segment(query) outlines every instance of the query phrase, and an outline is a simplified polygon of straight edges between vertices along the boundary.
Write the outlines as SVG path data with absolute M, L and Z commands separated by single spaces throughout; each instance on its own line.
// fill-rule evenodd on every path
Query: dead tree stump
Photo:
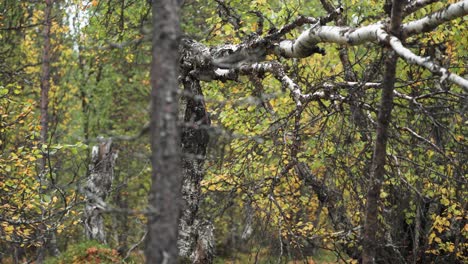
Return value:
M 85 211 L 85 232 L 88 239 L 96 240 L 104 244 L 106 243 L 106 238 L 103 219 L 102 212 L 106 207 L 105 201 L 110 191 L 114 175 L 114 167 L 117 156 L 117 151 L 113 150 L 112 145 L 112 140 L 99 137 L 98 140 L 98 145 L 92 147 L 91 160 L 89 167 L 89 177 L 88 177 L 85 189 L 86 200 Z

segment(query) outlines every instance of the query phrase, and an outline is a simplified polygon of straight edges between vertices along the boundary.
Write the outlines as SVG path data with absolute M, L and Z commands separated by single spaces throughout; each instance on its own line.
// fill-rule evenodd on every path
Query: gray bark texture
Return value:
M 178 251 L 177 244 L 179 221 L 182 204 L 181 194 L 182 178 L 180 140 L 180 129 L 178 125 L 178 110 L 179 106 L 178 85 L 178 62 L 179 54 L 178 49 L 180 30 L 179 12 L 180 8 L 176 0 L 154 0 L 152 4 L 153 12 L 153 43 L 151 77 L 152 92 L 151 93 L 150 134 L 152 155 L 151 159 L 153 171 L 152 176 L 152 185 L 149 195 L 149 208 L 150 214 L 147 219 L 148 235 L 146 243 L 146 263 L 154 263 L 169 264 L 178 262 Z
M 214 225 L 210 222 L 207 221 L 203 222 L 199 222 L 197 225 L 197 236 L 196 247 L 192 254 L 192 260 L 193 264 L 208 264 L 213 263 L 214 259 L 214 251 L 215 247 L 214 240 Z
M 153 60 L 151 74 L 152 91 L 151 128 L 153 184 L 149 198 L 151 215 L 148 220 L 148 236 L 146 254 L 148 263 L 175 263 L 178 249 L 179 254 L 196 262 L 200 259 L 210 261 L 213 252 L 207 252 L 212 246 L 212 226 L 203 232 L 201 228 L 211 226 L 208 222 L 200 220 L 197 215 L 201 199 L 200 184 L 204 174 L 203 167 L 208 139 L 209 118 L 206 112 L 200 81 L 238 81 L 241 76 L 247 76 L 256 83 L 252 75 L 259 76 L 269 73 L 291 92 L 297 107 L 296 128 L 300 125 L 300 114 L 306 103 L 315 100 L 327 99 L 343 102 L 351 99 L 352 120 L 362 131 L 362 141 L 371 141 L 366 116 L 355 98 L 361 97 L 360 91 L 352 92 L 349 99 L 330 89 L 328 83 L 324 88 L 312 93 L 304 93 L 280 62 L 268 59 L 271 54 L 286 58 L 303 58 L 324 51 L 315 45 L 323 43 L 334 43 L 344 45 L 359 45 L 372 42 L 390 48 L 387 57 L 377 124 L 377 134 L 372 161 L 369 171 L 366 217 L 362 242 L 364 247 L 363 258 L 364 263 L 375 263 L 379 240 L 383 238 L 378 225 L 378 207 L 380 191 L 385 170 L 386 147 L 393 100 L 397 55 L 411 63 L 415 63 L 452 78 L 453 82 L 465 87 L 465 82 L 455 75 L 450 75 L 446 69 L 435 68 L 434 64 L 414 54 L 403 46 L 403 35 L 420 33 L 425 30 L 421 27 L 426 21 L 435 27 L 448 20 L 463 16 L 468 12 L 462 3 L 453 4 L 429 17 L 401 25 L 404 4 L 403 0 L 394 0 L 391 6 L 391 25 L 384 21 L 357 28 L 346 27 L 343 18 L 328 0 L 321 1 L 330 15 L 324 18 L 300 17 L 276 31 L 250 38 L 239 45 L 227 44 L 210 47 L 193 40 L 185 39 L 179 44 L 179 7 L 175 1 L 165 0 L 153 0 Z M 304 165 L 296 168 L 316 193 L 323 204 L 328 206 L 331 220 L 340 233 L 351 228 L 352 224 L 342 206 L 333 207 L 333 201 L 340 201 L 340 194 L 331 186 L 321 191 L 320 184 Z M 345 49 L 339 54 L 345 70 L 345 85 L 354 86 L 358 83 Z M 306 24 L 313 25 L 294 40 L 283 39 L 293 30 Z M 178 80 L 184 85 L 183 111 L 179 111 Z M 349 255 L 355 257 L 360 254 L 358 247 L 347 248 Z M 178 113 L 184 113 L 182 131 L 177 123 Z M 370 81 L 376 70 L 371 69 L 365 79 Z M 325 25 L 336 18 L 337 26 Z M 297 154 L 299 147 L 295 146 L 292 157 Z
M 184 88 L 183 107 L 184 113 L 184 123 L 182 133 L 182 153 L 183 179 L 182 194 L 185 202 L 180 223 L 180 230 L 178 242 L 180 256 L 188 258 L 194 263 L 212 263 L 214 254 L 213 227 L 210 222 L 200 220 L 197 215 L 201 199 L 201 181 L 204 175 L 204 165 L 209 138 L 210 119 L 206 109 L 204 98 L 199 80 L 190 76 L 190 72 L 197 68 L 196 66 L 193 54 L 199 50 L 192 45 L 186 45 L 181 47 L 181 57 L 180 61 L 181 69 L 181 78 Z
M 112 139 L 99 139 L 100 143 L 92 148 L 91 161 L 89 168 L 90 174 L 85 189 L 86 200 L 85 211 L 85 232 L 88 239 L 96 240 L 102 243 L 106 244 L 106 236 L 102 213 L 106 206 L 105 201 L 110 191 L 114 176 L 114 171 L 115 161 L 118 154 L 112 147 Z

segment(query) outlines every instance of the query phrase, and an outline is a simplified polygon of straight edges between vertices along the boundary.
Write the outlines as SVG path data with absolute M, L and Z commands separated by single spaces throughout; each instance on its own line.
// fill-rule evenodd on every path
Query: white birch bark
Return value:
M 468 90 L 468 81 L 464 78 L 453 73 L 431 61 L 430 58 L 423 58 L 413 53 L 401 43 L 399 39 L 388 32 L 388 21 L 382 21 L 366 26 L 355 28 L 344 26 L 333 26 L 321 25 L 319 20 L 311 19 L 307 20 L 314 23 L 310 28 L 302 32 L 298 38 L 293 40 L 286 40 L 272 41 L 269 36 L 237 45 L 225 45 L 214 48 L 203 54 L 200 65 L 208 66 L 193 73 L 198 76 L 199 80 L 208 81 L 215 79 L 225 80 L 238 78 L 231 70 L 266 60 L 265 54 L 274 54 L 288 58 L 303 58 L 319 52 L 317 45 L 323 43 L 331 43 L 343 45 L 360 45 L 371 42 L 383 45 L 389 45 L 402 59 L 411 64 L 416 64 L 426 68 L 435 74 L 442 75 L 442 80 L 448 80 Z M 468 0 L 464 0 L 450 5 L 420 19 L 401 25 L 401 31 L 404 37 L 429 31 L 444 23 L 468 15 Z M 286 78 L 282 82 L 289 83 L 288 87 L 292 87 L 290 81 Z M 423 1 L 413 9 L 428 3 Z M 297 90 L 293 88 L 295 95 Z
M 85 232 L 88 239 L 93 239 L 105 244 L 106 242 L 106 237 L 102 213 L 105 208 L 105 201 L 111 188 L 114 175 L 114 171 L 115 161 L 117 157 L 117 152 L 112 149 L 112 143 L 111 139 L 107 139 L 99 138 L 99 144 L 93 147 L 91 161 L 89 168 L 90 173 L 85 190 L 86 199 L 85 212 Z

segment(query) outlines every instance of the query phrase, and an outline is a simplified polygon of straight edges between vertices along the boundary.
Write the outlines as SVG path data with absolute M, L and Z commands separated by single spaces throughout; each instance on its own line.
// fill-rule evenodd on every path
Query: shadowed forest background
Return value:
M 300 0 L 214 0 L 89 0 L 3 0 L 0 4 L 0 263 L 466 263 L 468 259 L 468 218 L 467 214 L 468 136 L 468 1 L 412 1 Z

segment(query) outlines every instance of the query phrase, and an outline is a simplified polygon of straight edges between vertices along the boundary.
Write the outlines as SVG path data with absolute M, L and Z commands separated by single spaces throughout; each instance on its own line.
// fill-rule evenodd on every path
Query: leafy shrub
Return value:
M 67 250 L 58 257 L 54 258 L 50 258 L 45 261 L 45 264 L 68 264 L 99 263 L 103 264 L 120 263 L 122 259 L 116 250 L 110 248 L 106 245 L 102 245 L 96 241 L 87 241 L 85 242 L 69 246 Z

